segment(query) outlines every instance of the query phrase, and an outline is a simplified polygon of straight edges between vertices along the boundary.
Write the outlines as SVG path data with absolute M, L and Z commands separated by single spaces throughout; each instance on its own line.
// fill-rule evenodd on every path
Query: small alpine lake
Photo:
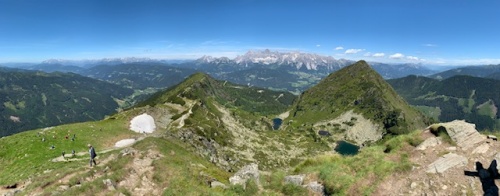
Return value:
M 273 130 L 278 130 L 280 127 L 282 123 L 282 119 L 278 118 L 274 118 L 273 121 Z
M 337 142 L 337 145 L 334 150 L 340 154 L 346 156 L 352 155 L 356 155 L 359 151 L 360 147 L 351 143 L 342 140 Z

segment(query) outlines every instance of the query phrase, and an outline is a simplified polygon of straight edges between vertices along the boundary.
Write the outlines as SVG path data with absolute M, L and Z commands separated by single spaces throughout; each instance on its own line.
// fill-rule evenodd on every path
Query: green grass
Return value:
M 76 153 L 88 151 L 87 144 L 91 143 L 97 151 L 114 146 L 114 143 L 122 139 L 129 138 L 139 135 L 128 130 L 128 119 L 124 115 L 120 115 L 112 119 L 94 122 L 80 123 L 58 126 L 44 131 L 40 129 L 24 132 L 0 139 L 0 166 L 0 184 L 12 184 L 32 176 L 42 175 L 44 171 L 51 170 L 56 170 L 60 168 L 75 167 L 82 164 L 87 166 L 87 152 L 83 157 L 77 157 L 85 160 L 74 162 L 51 162 L 50 160 L 61 156 L 63 150 L 68 157 L 74 149 Z M 75 141 L 71 141 L 71 136 L 76 135 Z M 49 149 L 53 144 L 56 149 Z M 45 137 L 45 143 L 41 140 Z M 68 139 L 64 138 L 68 135 Z
M 497 107 L 491 102 L 493 101 L 488 101 L 478 106 L 477 107 L 478 111 L 476 112 L 480 115 L 488 116 L 492 118 L 495 118 L 496 113 L 493 110 L 494 107 Z
M 441 109 L 439 107 L 421 106 L 414 106 L 417 110 L 421 111 L 424 115 L 433 119 L 436 121 L 438 121 L 439 117 L 441 114 Z
M 418 136 L 418 131 L 412 133 L 391 138 L 380 142 L 380 144 L 364 148 L 357 155 L 345 157 L 337 154 L 323 155 L 308 159 L 300 164 L 295 168 L 294 173 L 309 173 L 316 174 L 320 180 L 324 183 L 327 194 L 349 195 L 371 195 L 379 183 L 383 181 L 385 177 L 396 172 L 408 172 L 414 164 L 409 161 L 409 156 L 402 148 L 406 145 L 417 145 L 421 140 Z M 393 149 L 388 153 L 385 153 L 387 146 L 392 146 Z M 392 159 L 388 157 L 397 157 Z

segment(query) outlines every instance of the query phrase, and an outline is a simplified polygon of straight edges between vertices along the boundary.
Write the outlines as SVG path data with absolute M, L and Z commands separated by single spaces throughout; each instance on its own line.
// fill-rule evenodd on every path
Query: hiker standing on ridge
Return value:
M 97 156 L 95 152 L 95 150 L 91 144 L 88 144 L 90 157 L 89 164 L 90 162 L 90 167 L 92 167 L 93 165 L 91 164 L 94 164 L 94 166 L 96 165 L 95 158 Z

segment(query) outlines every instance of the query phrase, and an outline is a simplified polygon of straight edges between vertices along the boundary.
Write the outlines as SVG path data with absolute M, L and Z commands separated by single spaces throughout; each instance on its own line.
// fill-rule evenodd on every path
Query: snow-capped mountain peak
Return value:
M 263 51 L 250 51 L 243 55 L 237 56 L 234 60 L 236 63 L 241 64 L 258 63 L 267 65 L 271 64 L 284 65 L 290 65 L 294 66 L 298 69 L 304 67 L 308 70 L 316 70 L 321 67 L 326 67 L 327 69 L 340 68 L 345 64 L 339 64 L 339 61 L 330 56 L 323 56 L 315 54 L 306 53 L 298 52 L 283 52 L 271 51 L 267 49 Z

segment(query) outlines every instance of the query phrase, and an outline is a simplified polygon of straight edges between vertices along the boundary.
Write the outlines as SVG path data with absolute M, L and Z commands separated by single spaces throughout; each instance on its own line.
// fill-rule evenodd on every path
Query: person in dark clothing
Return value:
M 94 148 L 91 144 L 88 144 L 89 150 L 90 159 L 89 162 L 91 168 L 94 164 L 94 166 L 96 165 L 95 158 L 97 156 Z

